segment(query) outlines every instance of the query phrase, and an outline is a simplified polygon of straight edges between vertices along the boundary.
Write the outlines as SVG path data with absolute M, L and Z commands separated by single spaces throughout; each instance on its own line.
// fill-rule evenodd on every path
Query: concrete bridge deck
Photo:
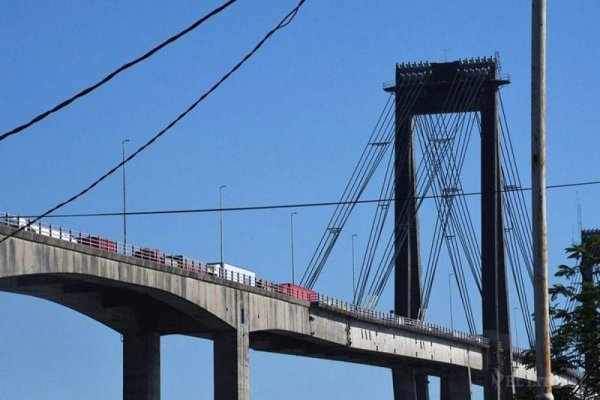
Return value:
M 452 382 L 444 398 L 451 399 L 470 398 L 470 384 L 482 383 L 487 340 L 483 337 L 456 332 L 417 321 L 380 314 L 370 315 L 360 310 L 320 297 L 320 301 L 310 302 L 253 286 L 107 251 L 73 242 L 24 231 L 0 244 L 0 290 L 30 295 L 46 299 L 78 311 L 123 334 L 124 338 L 124 399 L 160 399 L 160 335 L 182 334 L 212 339 L 214 343 L 215 399 L 249 399 L 248 349 L 314 357 L 387 367 L 407 373 L 417 370 L 442 377 L 442 382 Z M 535 382 L 535 372 L 516 363 L 514 378 L 522 383 Z M 555 376 L 555 384 L 574 383 L 573 377 Z M 14 228 L 0 226 L 0 238 L 14 233 Z M 401 398 L 410 398 L 414 388 L 405 387 Z

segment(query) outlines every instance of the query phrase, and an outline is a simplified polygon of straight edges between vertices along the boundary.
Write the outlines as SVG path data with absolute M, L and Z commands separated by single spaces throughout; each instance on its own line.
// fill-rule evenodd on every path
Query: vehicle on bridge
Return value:
M 164 255 L 164 264 L 170 266 L 180 268 L 186 270 L 194 271 L 203 273 L 207 273 L 206 264 L 196 261 L 190 259 L 182 255 Z
M 227 263 L 216 262 L 212 263 L 206 263 L 193 260 L 181 255 L 165 255 L 158 249 L 143 247 L 128 246 L 115 240 L 103 237 L 76 232 L 38 222 L 31 224 L 29 219 L 8 214 L 0 215 L 0 224 L 14 228 L 19 228 L 23 230 L 42 235 L 84 245 L 105 251 L 132 256 L 141 259 L 200 273 L 212 275 L 241 284 L 258 287 L 265 290 L 279 293 L 306 301 L 315 302 L 319 300 L 319 296 L 316 291 L 291 283 L 276 283 L 265 280 L 256 280 L 256 272 Z
M 133 254 L 134 257 L 161 263 L 165 263 L 165 258 L 162 254 L 160 250 L 156 249 L 148 248 L 141 248 L 141 249 L 134 251 Z
M 2 225 L 20 229 L 23 228 L 23 230 L 54 238 L 76 243 L 78 242 L 71 232 L 62 228 L 63 227 L 54 228 L 50 225 L 44 225 L 38 222 L 30 223 L 30 220 L 26 218 L 7 215 L 3 215 L 1 221 Z
M 218 262 L 219 263 L 208 263 L 206 266 L 208 274 L 214 275 L 219 277 L 225 279 L 235 282 L 252 286 L 256 286 L 256 273 L 252 271 L 239 267 L 230 264 Z
M 313 302 L 318 301 L 318 295 L 316 291 L 291 283 L 283 283 L 277 285 L 279 289 L 278 292 L 285 294 L 289 296 L 308 301 Z
M 117 252 L 117 241 L 113 240 L 96 236 L 88 235 L 86 236 L 81 236 L 76 239 L 81 244 L 112 252 Z

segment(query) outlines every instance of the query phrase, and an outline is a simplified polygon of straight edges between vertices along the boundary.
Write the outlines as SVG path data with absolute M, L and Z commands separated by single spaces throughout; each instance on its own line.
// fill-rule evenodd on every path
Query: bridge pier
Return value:
M 213 340 L 214 352 L 214 400 L 250 400 L 249 379 L 249 341 L 248 332 L 243 330 L 235 330 L 233 331 L 225 331 L 216 333 Z
M 417 395 L 416 375 L 414 369 L 410 368 L 394 368 L 392 371 L 393 386 L 394 400 L 418 400 Z
M 471 383 L 469 377 L 469 373 L 467 369 L 450 369 L 447 375 L 441 378 L 440 399 L 443 400 L 471 400 Z
M 428 377 L 427 375 L 416 372 L 414 368 L 406 367 L 392 368 L 393 390 L 395 400 L 429 400 L 428 385 Z
M 160 335 L 155 333 L 143 332 L 139 333 L 127 333 L 123 335 L 123 400 L 160 400 Z

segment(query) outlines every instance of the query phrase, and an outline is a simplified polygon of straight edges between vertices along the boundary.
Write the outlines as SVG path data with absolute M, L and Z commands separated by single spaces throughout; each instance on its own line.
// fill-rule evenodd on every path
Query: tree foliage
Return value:
M 597 279 L 600 274 L 600 235 L 595 235 L 588 238 L 581 244 L 575 244 L 566 249 L 569 259 L 574 262 L 574 266 L 560 265 L 555 275 L 561 282 L 554 284 L 549 290 L 550 297 L 553 305 L 550 309 L 550 315 L 554 318 L 557 327 L 551 337 L 551 344 L 552 368 L 554 373 L 565 373 L 570 370 L 584 372 L 583 379 L 579 387 L 571 388 L 553 388 L 555 398 L 582 399 L 600 399 L 600 286 Z M 530 364 L 534 365 L 535 354 L 533 348 L 527 356 Z M 581 279 L 585 275 L 589 279 Z

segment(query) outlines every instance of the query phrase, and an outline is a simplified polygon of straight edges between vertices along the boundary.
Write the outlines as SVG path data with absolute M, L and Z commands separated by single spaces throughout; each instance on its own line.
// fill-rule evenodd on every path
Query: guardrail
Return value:
M 446 338 L 457 339 L 480 346 L 485 346 L 489 345 L 489 340 L 485 337 L 454 330 L 438 325 L 410 318 L 399 316 L 392 313 L 387 313 L 366 308 L 350 303 L 318 294 L 319 303 L 328 306 L 345 311 L 354 315 L 361 317 L 385 322 L 394 325 L 401 326 L 410 330 L 427 333 Z
M 480 346 L 486 346 L 489 342 L 488 338 L 454 330 L 419 320 L 398 316 L 392 313 L 386 313 L 366 308 L 334 298 L 320 294 L 312 290 L 288 283 L 277 283 L 267 280 L 259 279 L 255 276 L 221 268 L 219 263 L 206 263 L 180 255 L 168 255 L 157 249 L 132 245 L 96 235 L 89 234 L 55 225 L 37 222 L 32 224 L 29 219 L 3 212 L 0 216 L 0 225 L 16 228 L 21 228 L 25 231 L 91 247 L 118 254 L 155 262 L 163 265 L 180 268 L 185 270 L 218 277 L 222 279 L 258 288 L 268 292 L 278 293 L 294 298 L 326 306 L 353 314 L 358 317 L 367 318 L 399 326 L 411 330 L 428 333 L 448 338 L 457 339 Z

